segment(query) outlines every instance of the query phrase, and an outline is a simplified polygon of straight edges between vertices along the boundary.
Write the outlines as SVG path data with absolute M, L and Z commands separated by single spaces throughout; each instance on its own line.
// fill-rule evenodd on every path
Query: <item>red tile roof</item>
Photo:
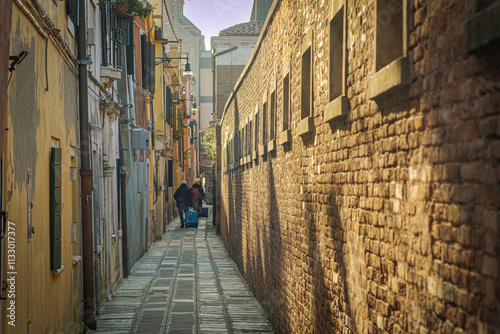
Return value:
M 265 22 L 257 21 L 250 21 L 252 22 L 247 22 L 235 25 L 225 29 L 219 32 L 219 36 L 259 36 Z

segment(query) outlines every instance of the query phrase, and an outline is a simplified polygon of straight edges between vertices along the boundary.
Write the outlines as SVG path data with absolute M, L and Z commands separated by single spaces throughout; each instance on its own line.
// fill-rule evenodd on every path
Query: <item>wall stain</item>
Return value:
M 33 173 L 33 184 L 36 184 L 35 180 L 36 164 L 38 153 L 36 141 L 37 135 L 37 130 L 40 124 L 40 111 L 37 96 L 40 92 L 37 82 L 37 70 L 35 64 L 35 47 L 34 36 L 27 40 L 22 37 L 22 32 L 20 28 L 20 21 L 18 21 L 12 40 L 12 53 L 17 54 L 23 51 L 28 51 L 28 55 L 14 72 L 11 84 L 9 98 L 9 111 L 12 123 L 13 141 L 13 155 L 14 187 L 25 181 L 25 172 L 29 167 Z

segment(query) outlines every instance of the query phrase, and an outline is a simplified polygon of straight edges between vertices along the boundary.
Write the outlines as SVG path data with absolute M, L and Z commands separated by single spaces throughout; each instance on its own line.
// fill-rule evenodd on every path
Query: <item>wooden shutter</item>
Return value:
M 62 180 L 62 168 L 61 164 L 62 156 L 62 148 L 51 148 L 50 161 L 50 260 L 51 270 L 57 270 L 61 268 L 61 208 L 62 196 L 61 192 Z

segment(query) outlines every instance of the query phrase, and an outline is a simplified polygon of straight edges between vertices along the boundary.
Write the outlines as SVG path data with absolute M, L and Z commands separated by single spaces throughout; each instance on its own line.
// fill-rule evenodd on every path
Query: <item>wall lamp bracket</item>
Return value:
M 185 59 L 186 59 L 185 68 L 185 70 L 183 72 L 183 76 L 187 78 L 191 78 L 195 76 L 194 75 L 190 67 L 189 58 L 189 56 L 185 56 L 187 57 L 167 57 L 155 58 L 155 65 L 159 65 L 165 62 L 169 62 L 174 59 L 180 59 L 178 60 Z
M 25 58 L 28 54 L 28 51 L 23 51 L 17 56 L 10 56 L 9 59 L 10 60 L 13 62 L 10 64 L 9 71 L 12 72 L 16 69 L 16 66 L 20 64 Z
M 92 60 L 89 58 L 88 58 L 84 60 L 77 60 L 77 63 L 80 65 L 92 65 Z

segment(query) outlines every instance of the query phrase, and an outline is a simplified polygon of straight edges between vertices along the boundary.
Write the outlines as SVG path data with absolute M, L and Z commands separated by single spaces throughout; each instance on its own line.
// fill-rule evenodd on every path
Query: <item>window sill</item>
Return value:
M 279 144 L 282 145 L 286 144 L 287 143 L 291 142 L 291 129 L 290 131 L 289 129 L 282 132 L 279 138 Z
M 467 50 L 472 53 L 478 51 L 482 48 L 490 44 L 492 45 L 494 41 L 500 38 L 500 25 L 498 25 L 498 17 L 500 17 L 500 2 L 497 2 L 477 13 L 470 20 L 466 22 L 467 40 Z
M 312 117 L 310 116 L 305 118 L 298 123 L 297 130 L 299 136 L 302 136 L 312 132 L 312 131 L 314 127 L 314 121 Z
M 102 84 L 105 85 L 111 84 L 113 81 L 120 80 L 121 78 L 122 70 L 117 68 L 102 66 L 101 65 L 100 72 L 100 79 Z
M 263 144 L 265 145 L 261 145 L 259 148 L 258 153 L 259 156 L 264 156 L 267 152 L 267 145 Z
M 344 94 L 335 99 L 325 106 L 324 120 L 326 121 L 330 121 L 338 117 L 346 115 L 348 110 L 347 104 L 347 100 Z
M 61 265 L 61 268 L 58 269 L 53 271 L 53 275 L 55 276 L 59 276 L 65 269 L 64 265 Z
M 368 96 L 371 100 L 382 98 L 386 95 L 395 91 L 402 87 L 410 84 L 409 62 L 408 57 L 400 57 L 374 74 L 369 81 L 369 89 Z
M 271 152 L 276 150 L 276 140 L 274 139 L 270 141 L 269 140 L 267 147 L 268 152 Z

